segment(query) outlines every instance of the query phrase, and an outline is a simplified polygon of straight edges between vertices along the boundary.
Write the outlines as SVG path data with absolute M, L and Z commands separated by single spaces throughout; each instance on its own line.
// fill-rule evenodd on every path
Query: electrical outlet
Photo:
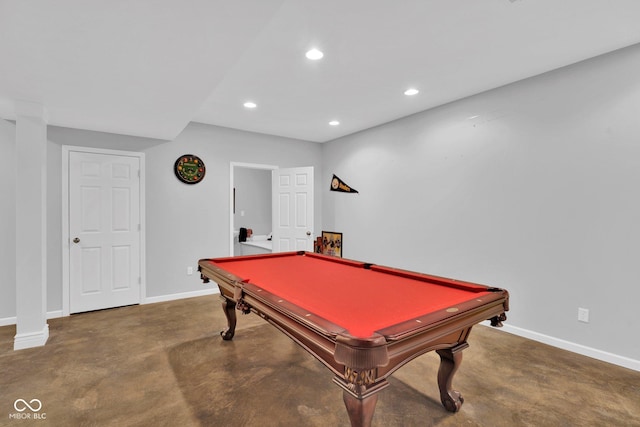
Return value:
M 586 323 L 589 323 L 589 310 L 585 308 L 578 308 L 578 321 Z
M 193 273 L 193 268 L 192 266 L 188 266 L 187 269 L 187 275 L 192 275 Z

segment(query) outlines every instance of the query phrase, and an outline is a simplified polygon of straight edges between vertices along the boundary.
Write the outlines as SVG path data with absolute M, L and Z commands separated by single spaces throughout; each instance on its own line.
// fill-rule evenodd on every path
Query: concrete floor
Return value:
M 332 383 L 330 371 L 257 315 L 240 316 L 234 341 L 224 343 L 217 334 L 226 324 L 218 296 L 198 298 L 87 313 L 49 321 L 50 337 L 47 346 L 13 352 L 14 326 L 0 327 L 0 426 L 39 425 L 66 426 L 349 426 L 341 389 Z M 388 388 L 381 392 L 373 420 L 375 426 L 640 426 L 640 373 L 554 348 L 483 326 L 476 326 L 472 332 L 462 365 L 454 380 L 454 387 L 463 394 L 465 401 L 459 413 L 449 413 L 440 405 L 436 380 L 438 357 L 431 352 L 411 362 L 395 373 Z M 43 405 L 38 415 L 47 419 L 15 419 L 17 399 L 38 399 Z M 27 409 L 22 414 L 33 414 Z

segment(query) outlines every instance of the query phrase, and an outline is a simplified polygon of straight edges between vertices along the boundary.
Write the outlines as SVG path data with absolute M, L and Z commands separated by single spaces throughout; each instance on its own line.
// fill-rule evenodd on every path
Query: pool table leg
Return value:
M 464 401 L 460 392 L 453 390 L 452 383 L 454 375 L 462 361 L 462 351 L 468 346 L 467 342 L 452 348 L 436 350 L 441 359 L 441 363 L 438 372 L 438 384 L 440 391 L 441 402 L 448 411 L 453 412 L 458 412 Z
M 364 398 L 357 398 L 344 389 L 343 394 L 343 398 L 350 420 L 352 427 L 370 427 L 378 397 L 378 393 L 373 393 Z
M 237 321 L 235 310 L 236 304 L 234 301 L 224 297 L 220 297 L 222 298 L 222 307 L 224 311 L 228 324 L 227 328 L 220 332 L 220 334 L 224 340 L 231 340 L 235 334 L 235 330 Z

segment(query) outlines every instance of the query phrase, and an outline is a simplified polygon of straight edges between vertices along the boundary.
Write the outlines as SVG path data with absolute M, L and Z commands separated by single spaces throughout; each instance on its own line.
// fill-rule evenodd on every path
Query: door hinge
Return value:
M 137 173 L 137 174 L 140 179 L 141 175 L 141 170 L 138 170 Z
M 138 277 L 138 284 L 141 284 L 141 277 Z
M 138 224 L 137 227 L 138 231 L 141 231 L 141 224 Z

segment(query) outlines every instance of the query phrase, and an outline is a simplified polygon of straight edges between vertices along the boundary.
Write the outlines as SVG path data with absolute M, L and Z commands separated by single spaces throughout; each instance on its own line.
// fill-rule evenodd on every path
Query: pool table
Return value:
M 457 412 L 463 403 L 462 395 L 452 388 L 453 377 L 462 360 L 462 350 L 468 347 L 467 340 L 473 325 L 489 319 L 493 326 L 500 326 L 508 309 L 508 292 L 502 289 L 461 281 L 308 252 L 278 253 L 199 260 L 199 271 L 204 282 L 214 281 L 218 285 L 228 325 L 221 333 L 223 340 L 232 340 L 236 326 L 236 310 L 246 313 L 254 312 L 272 324 L 304 348 L 334 373 L 334 382 L 343 389 L 343 398 L 352 426 L 370 426 L 379 391 L 388 386 L 387 378 L 396 370 L 416 357 L 432 350 L 438 353 L 441 361 L 437 378 L 442 403 L 448 411 Z

